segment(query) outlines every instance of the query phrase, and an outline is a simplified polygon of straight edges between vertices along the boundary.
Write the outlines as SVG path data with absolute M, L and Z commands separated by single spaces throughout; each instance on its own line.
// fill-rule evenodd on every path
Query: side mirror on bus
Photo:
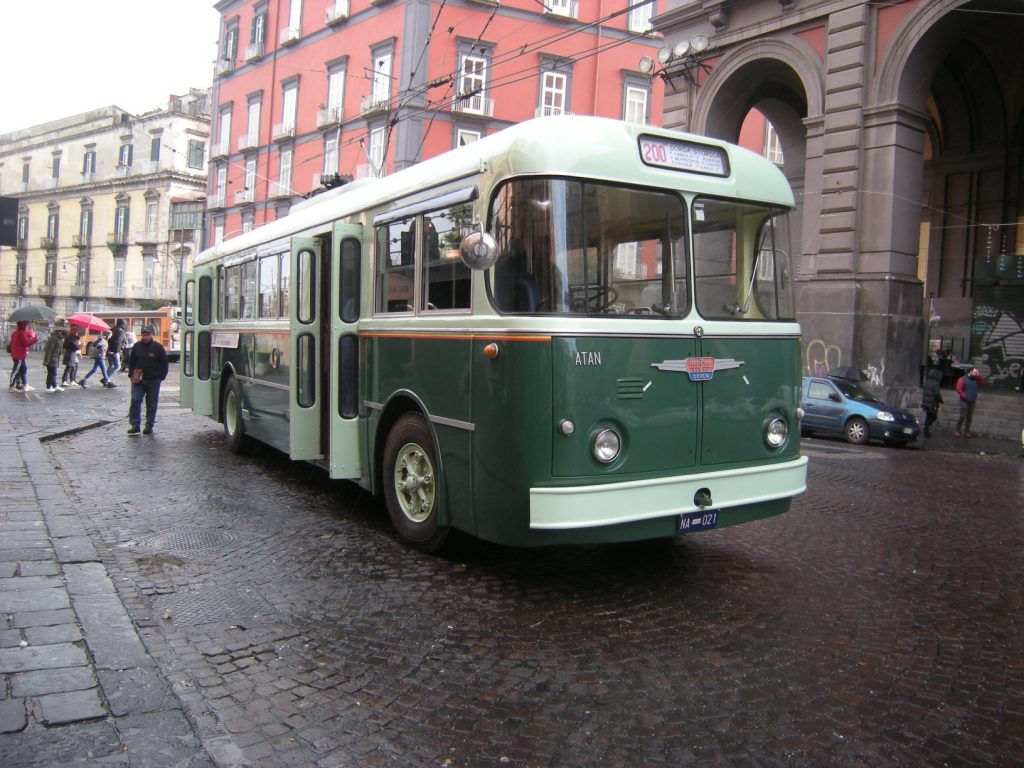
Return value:
M 496 241 L 491 235 L 484 231 L 481 224 L 480 230 L 469 234 L 461 241 L 460 249 L 463 263 L 472 270 L 486 270 L 493 266 L 498 256 L 498 250 Z

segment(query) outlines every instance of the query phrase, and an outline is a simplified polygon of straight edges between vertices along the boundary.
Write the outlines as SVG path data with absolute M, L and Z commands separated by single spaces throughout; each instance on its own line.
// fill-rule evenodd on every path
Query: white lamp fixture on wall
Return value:
M 639 66 L 640 71 L 652 77 L 657 76 L 661 77 L 672 85 L 672 79 L 674 75 L 682 74 L 695 86 L 699 85 L 697 78 L 699 71 L 710 72 L 710 68 L 702 62 L 710 48 L 710 42 L 704 34 L 698 34 L 688 40 L 680 41 L 671 47 L 665 46 L 658 50 L 657 64 L 652 57 L 645 56 L 640 59 Z M 656 68 L 660 64 L 660 71 Z

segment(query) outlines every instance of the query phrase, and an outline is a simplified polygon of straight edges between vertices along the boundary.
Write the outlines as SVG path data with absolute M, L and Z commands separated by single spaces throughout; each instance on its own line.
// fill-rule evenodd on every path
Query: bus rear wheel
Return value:
M 236 377 L 231 376 L 226 385 L 225 390 L 223 421 L 225 440 L 229 449 L 236 454 L 243 454 L 247 452 L 250 444 L 246 435 L 242 410 L 242 397 L 241 388 Z
M 389 433 L 384 448 L 383 479 L 384 493 L 390 518 L 394 527 L 403 541 L 422 551 L 434 552 L 441 548 L 447 539 L 449 528 L 440 522 L 439 505 L 439 481 L 435 448 L 429 428 L 422 415 L 411 413 L 399 417 Z

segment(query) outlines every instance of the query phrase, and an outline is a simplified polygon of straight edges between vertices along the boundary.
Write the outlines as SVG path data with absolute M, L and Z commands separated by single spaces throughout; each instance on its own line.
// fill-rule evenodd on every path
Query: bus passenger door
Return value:
M 180 305 L 183 309 L 180 320 L 181 358 L 179 376 L 179 403 L 181 407 L 191 409 L 193 405 L 193 400 L 195 361 L 194 353 L 195 335 L 195 317 L 196 277 L 194 273 L 188 273 L 182 276 L 181 296 L 179 297 Z
M 358 327 L 361 297 L 360 293 L 363 227 L 357 224 L 335 224 L 332 240 L 332 270 L 329 355 L 330 365 L 330 397 L 329 401 L 330 445 L 329 470 L 331 478 L 359 479 L 362 475 L 359 411 L 359 348 Z
M 194 323 L 194 335 L 192 347 L 192 408 L 195 413 L 214 417 L 214 389 L 219 378 L 219 372 L 213 371 L 211 326 L 214 322 L 214 311 L 217 293 L 215 283 L 215 274 L 213 266 L 195 270 L 195 301 L 192 316 Z
M 289 421 L 290 427 L 289 453 L 292 459 L 323 459 L 321 444 L 321 421 L 325 393 L 319 391 L 321 382 L 320 371 L 322 360 L 321 318 L 326 309 L 322 305 L 320 288 L 324 275 L 319 242 L 312 238 L 295 237 L 291 240 L 290 263 L 290 306 Z

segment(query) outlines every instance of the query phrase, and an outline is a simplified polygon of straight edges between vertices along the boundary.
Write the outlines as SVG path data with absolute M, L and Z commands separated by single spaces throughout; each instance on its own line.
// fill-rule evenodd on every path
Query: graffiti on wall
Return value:
M 805 349 L 804 370 L 805 375 L 823 376 L 828 374 L 834 368 L 842 367 L 842 352 L 837 345 L 829 344 L 821 339 L 813 339 L 808 341 Z M 884 375 L 885 369 L 884 362 L 879 365 L 868 364 L 861 369 L 867 378 L 867 382 L 876 387 L 884 386 Z
M 988 306 L 976 306 L 974 312 L 974 321 L 971 332 L 977 339 L 977 347 L 981 352 L 981 357 L 972 361 L 988 382 L 1004 382 L 1014 385 L 1020 382 L 1024 366 L 1024 324 L 1021 319 L 1012 313 Z

